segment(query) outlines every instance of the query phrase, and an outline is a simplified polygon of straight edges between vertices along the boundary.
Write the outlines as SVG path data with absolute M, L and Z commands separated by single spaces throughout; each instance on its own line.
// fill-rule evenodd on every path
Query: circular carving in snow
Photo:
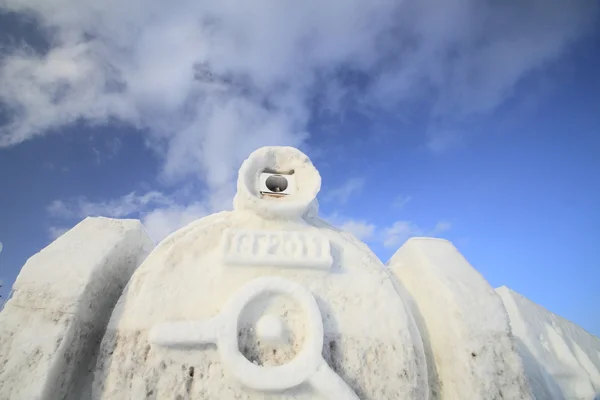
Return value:
M 256 334 L 258 338 L 265 342 L 277 344 L 282 342 L 285 334 L 284 330 L 284 326 L 282 321 L 279 317 L 272 315 L 265 315 L 258 320 L 256 326 Z
M 187 321 L 167 323 L 154 327 L 150 333 L 150 342 L 167 347 L 185 348 L 204 343 L 216 343 L 223 365 L 232 376 L 245 386 L 254 390 L 269 391 L 284 391 L 305 382 L 310 384 L 327 398 L 343 400 L 359 399 L 353 391 L 327 364 L 322 355 L 324 335 L 322 317 L 316 301 L 310 292 L 300 285 L 286 279 L 273 277 L 261 277 L 251 281 L 241 288 L 225 305 L 220 313 L 205 321 Z M 270 294 L 281 294 L 291 297 L 302 307 L 307 319 L 307 330 L 304 345 L 295 358 L 287 364 L 269 367 L 255 365 L 245 358 L 238 348 L 238 321 L 246 306 L 256 298 Z M 269 337 L 283 332 L 280 320 L 275 321 L 270 318 L 264 317 L 262 333 Z
M 323 344 L 323 325 L 319 309 L 312 295 L 301 286 L 285 279 L 268 277 L 255 279 L 240 289 L 226 305 L 222 313 L 222 330 L 217 340 L 217 345 L 223 362 L 234 377 L 244 385 L 253 389 L 271 391 L 284 390 L 298 385 L 308 379 L 322 359 L 321 355 Z M 238 347 L 238 319 L 245 306 L 258 297 L 270 293 L 284 294 L 296 300 L 301 306 L 307 317 L 309 324 L 309 330 L 302 350 L 290 363 L 275 367 L 264 367 L 253 364 L 242 355 Z
M 237 192 L 234 201 L 234 210 L 248 210 L 267 218 L 298 218 L 316 209 L 316 198 L 321 186 L 321 178 L 319 173 L 307 156 L 296 148 L 271 146 L 261 148 L 253 152 L 243 163 L 238 173 Z M 285 175 L 291 173 L 295 182 L 295 191 L 288 195 L 276 198 L 263 196 L 260 191 L 259 184 L 259 174 L 266 172 L 278 174 L 268 178 L 265 183 L 275 193 L 283 192 L 289 187 Z

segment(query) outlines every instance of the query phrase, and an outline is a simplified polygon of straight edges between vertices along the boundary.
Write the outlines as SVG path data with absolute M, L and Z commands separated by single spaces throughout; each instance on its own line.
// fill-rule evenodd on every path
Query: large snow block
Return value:
M 155 246 L 138 220 L 118 220 L 103 218 L 87 218 L 27 261 L 13 286 L 13 296 L 0 314 L 0 399 L 22 400 L 49 399 L 80 399 L 79 393 L 90 364 L 98 347 L 115 304 L 134 271 Z
M 510 330 L 508 317 L 500 298 L 488 283 L 466 260 L 450 242 L 441 239 L 423 238 L 414 238 L 407 241 L 390 260 L 387 265 L 413 299 L 412 310 L 421 333 L 428 358 L 428 372 L 433 398 L 458 400 L 471 399 L 531 399 L 532 395 L 521 360 L 517 352 Z
M 600 339 L 589 333 L 582 328 L 556 315 L 506 287 L 495 289 L 502 299 L 509 315 L 512 331 L 518 342 L 518 349 L 523 359 L 527 373 L 536 397 L 546 399 L 600 399 Z

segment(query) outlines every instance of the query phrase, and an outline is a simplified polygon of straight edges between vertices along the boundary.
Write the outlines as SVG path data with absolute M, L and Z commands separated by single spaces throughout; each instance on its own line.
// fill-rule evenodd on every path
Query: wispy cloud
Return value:
M 451 228 L 451 223 L 447 221 L 439 221 L 433 229 L 425 229 L 410 221 L 397 221 L 389 227 L 384 229 L 381 237 L 383 245 L 388 248 L 398 248 L 407 240 L 412 237 L 421 236 L 437 237 L 450 230 Z
M 379 226 L 364 219 L 357 219 L 350 217 L 341 215 L 337 213 L 329 214 L 323 217 L 332 224 L 342 230 L 352 233 L 359 239 L 369 243 L 376 243 L 381 244 L 387 248 L 398 248 L 409 238 L 418 236 L 439 237 L 451 230 L 452 225 L 449 221 L 441 220 L 437 222 L 433 228 L 425 228 L 415 222 L 409 221 L 397 221 L 389 226 Z
M 8 109 L 9 122 L 0 128 L 0 147 L 13 145 L 81 120 L 98 125 L 120 120 L 148 133 L 148 142 L 164 155 L 162 176 L 174 180 L 194 176 L 206 182 L 214 193 L 233 181 L 239 162 L 254 148 L 267 144 L 304 145 L 308 126 L 316 112 L 344 113 L 357 108 L 369 113 L 394 110 L 407 102 L 419 102 L 431 109 L 431 132 L 445 132 L 446 122 L 492 111 L 512 95 L 515 87 L 524 77 L 559 57 L 572 42 L 592 27 L 598 10 L 597 2 L 586 0 L 525 0 L 517 2 L 482 2 L 478 0 L 452 0 L 441 3 L 434 0 L 349 0 L 282 2 L 271 0 L 256 2 L 183 0 L 175 2 L 143 0 L 98 3 L 91 0 L 0 0 L 0 11 L 33 15 L 48 38 L 48 48 L 3 47 L 0 65 L 0 102 Z M 455 135 L 437 133 L 428 139 L 431 150 L 440 151 L 455 141 Z
M 109 159 L 110 158 L 112 158 L 118 155 L 122 149 L 123 148 L 123 144 L 121 140 L 117 137 L 116 137 L 109 140 L 106 145 Z
M 340 204 L 344 204 L 348 202 L 352 195 L 358 194 L 362 189 L 365 182 L 364 178 L 351 178 L 346 181 L 343 185 L 339 186 L 327 191 L 323 196 L 323 200 L 327 202 L 331 202 Z
M 459 146 L 463 143 L 464 139 L 463 132 L 457 129 L 449 130 L 451 129 L 439 129 L 437 130 L 433 130 L 428 133 L 426 145 L 429 150 L 434 153 L 439 154 L 444 153 Z
M 358 110 L 371 116 L 405 109 L 404 104 L 424 104 L 430 116 L 428 135 L 422 140 L 433 152 L 443 152 L 463 140 L 454 122 L 491 112 L 510 97 L 521 80 L 561 56 L 572 42 L 594 25 L 599 3 L 587 0 L 525 0 L 514 2 L 483 2 L 479 0 L 385 0 L 279 1 L 241 2 L 232 0 L 180 1 L 138 0 L 99 3 L 91 0 L 0 0 L 0 10 L 34 18 L 48 39 L 45 50 L 17 44 L 0 48 L 0 103 L 8 119 L 0 128 L 0 147 L 12 146 L 81 121 L 91 124 L 123 123 L 139 129 L 162 157 L 161 178 L 169 182 L 192 178 L 202 181 L 207 188 L 199 202 L 176 203 L 160 192 L 133 193 L 116 200 L 92 202 L 82 198 L 52 204 L 48 211 L 63 218 L 90 215 L 126 216 L 142 215 L 159 237 L 182 223 L 227 205 L 240 163 L 252 150 L 264 145 L 305 146 L 311 121 L 322 113 L 344 114 Z M 328 194 L 332 200 L 343 203 L 359 192 L 364 183 L 358 178 Z M 388 244 L 420 229 L 410 224 L 389 227 Z M 363 236 L 377 238 L 381 230 L 361 222 L 363 227 L 347 225 Z M 121 151 L 117 141 L 110 146 L 96 148 L 98 158 Z
M 409 203 L 412 199 L 412 197 L 410 196 L 398 195 L 394 200 L 392 206 L 394 208 L 401 209 Z
M 61 236 L 69 230 L 71 228 L 69 228 L 62 226 L 51 226 L 48 230 L 49 235 L 52 240 L 54 240 Z
M 51 203 L 47 208 L 49 215 L 58 221 L 77 221 L 89 216 L 99 216 L 117 218 L 140 218 L 147 231 L 156 243 L 179 228 L 197 219 L 226 207 L 227 202 L 216 205 L 204 202 L 193 202 L 182 204 L 176 202 L 161 192 L 153 191 L 144 194 L 137 194 L 133 192 L 118 198 L 106 201 L 92 202 L 83 197 L 76 198 L 65 201 L 58 200 Z M 49 236 L 54 240 L 69 229 L 62 226 L 54 226 L 49 229 Z
M 185 206 L 177 205 L 172 205 L 155 209 L 142 215 L 142 221 L 148 233 L 156 243 L 178 229 L 192 222 L 209 214 L 207 208 L 202 203 L 193 203 Z
M 49 236 L 54 240 L 68 230 L 65 225 L 71 226 L 76 222 L 88 216 L 100 216 L 118 218 L 137 218 L 141 220 L 151 237 L 157 242 L 186 224 L 210 214 L 230 208 L 232 193 L 223 192 L 211 198 L 218 200 L 213 203 L 206 201 L 178 202 L 163 193 L 156 191 L 151 191 L 143 194 L 131 193 L 114 199 L 96 202 L 90 201 L 83 197 L 74 198 L 66 201 L 57 200 L 48 205 L 47 212 L 56 221 L 66 222 L 62 224 L 57 223 L 49 229 Z M 451 222 L 444 220 L 439 220 L 433 228 L 427 229 L 411 221 L 396 221 L 390 226 L 379 226 L 365 219 L 346 216 L 336 212 L 322 217 L 342 230 L 351 233 L 361 240 L 372 243 L 380 243 L 389 248 L 398 247 L 410 237 L 419 236 L 427 236 L 436 237 L 442 235 L 451 230 L 452 226 Z
M 146 210 L 149 207 L 155 207 L 159 205 L 170 205 L 172 202 L 162 192 L 152 191 L 141 195 L 133 192 L 118 198 L 106 201 L 96 202 L 89 201 L 84 197 L 80 197 L 66 201 L 58 200 L 53 201 L 47 208 L 48 213 L 52 216 L 56 217 L 71 218 L 84 218 L 88 216 L 100 216 L 120 218 Z
M 365 241 L 369 241 L 374 237 L 376 228 L 374 224 L 369 223 L 364 220 L 347 220 L 339 226 L 341 230 L 351 233 L 359 239 Z
M 69 205 L 65 202 L 61 200 L 55 200 L 46 207 L 46 210 L 52 217 L 69 218 L 77 216 L 77 212 L 72 205 Z
M 452 224 L 448 221 L 439 221 L 431 232 L 430 235 L 434 236 L 439 235 L 450 230 L 452 228 Z
M 421 236 L 423 231 L 420 227 L 409 221 L 397 221 L 391 227 L 384 229 L 383 241 L 383 245 L 388 248 L 392 248 L 399 247 L 403 243 L 409 238 L 415 236 Z
M 375 224 L 371 223 L 364 219 L 351 217 L 336 212 L 321 216 L 324 219 L 341 230 L 351 233 L 361 240 L 366 241 L 370 241 L 374 239 L 377 234 L 377 228 Z

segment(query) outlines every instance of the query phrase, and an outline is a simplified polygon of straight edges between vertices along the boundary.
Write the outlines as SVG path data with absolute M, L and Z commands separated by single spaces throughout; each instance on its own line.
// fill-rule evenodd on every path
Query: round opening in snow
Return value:
M 286 178 L 280 175 L 272 175 L 267 178 L 265 182 L 266 187 L 272 192 L 279 193 L 277 192 L 282 192 L 286 190 L 288 186 L 288 182 Z

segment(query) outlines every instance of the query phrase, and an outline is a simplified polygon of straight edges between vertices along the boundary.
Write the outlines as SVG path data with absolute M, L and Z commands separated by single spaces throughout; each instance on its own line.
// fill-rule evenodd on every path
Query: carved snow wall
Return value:
M 88 372 L 114 306 L 129 278 L 154 246 L 140 222 L 135 220 L 118 220 L 103 218 L 87 218 L 27 261 L 13 286 L 14 294 L 0 314 L 0 400 L 29 400 L 80 399 L 85 398 L 82 392 Z
M 506 287 L 495 289 L 500 296 L 508 312 L 513 333 L 517 341 L 517 348 L 522 357 L 534 393 L 538 399 L 576 400 L 600 399 L 600 339 L 589 333 L 582 328 L 556 315 Z
M 484 278 L 471 266 L 451 243 L 443 239 L 413 238 L 407 241 L 386 264 L 413 300 L 411 309 L 418 323 L 428 356 L 428 372 L 433 398 L 458 400 L 471 399 L 533 399 L 519 355 L 515 348 L 506 312 L 500 298 Z

